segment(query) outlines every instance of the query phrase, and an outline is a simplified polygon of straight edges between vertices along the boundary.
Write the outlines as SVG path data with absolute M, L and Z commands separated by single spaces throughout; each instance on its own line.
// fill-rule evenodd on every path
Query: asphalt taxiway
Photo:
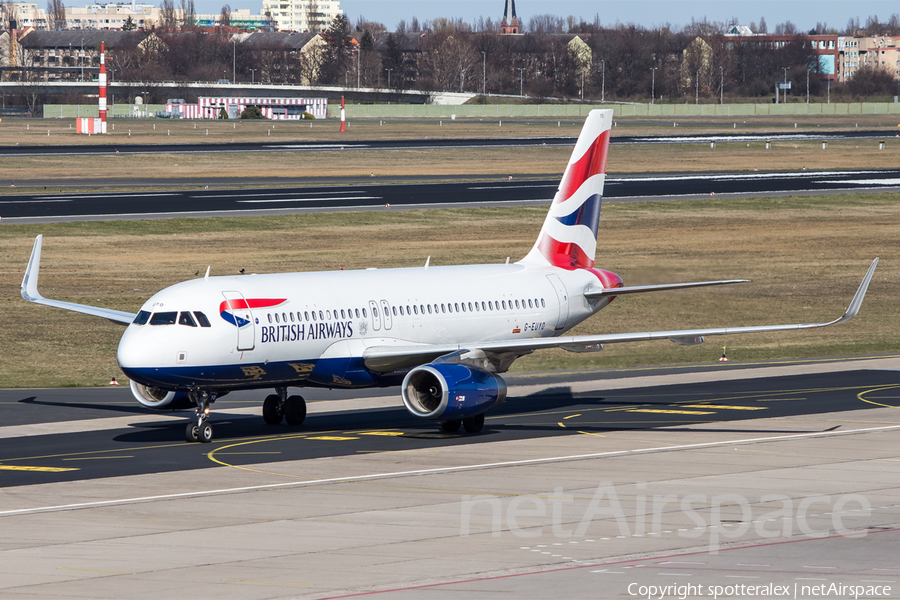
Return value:
M 545 205 L 551 202 L 559 183 L 559 179 L 517 181 L 449 182 L 426 184 L 385 185 L 368 183 L 323 187 L 286 187 L 282 188 L 129 192 L 3 195 L 0 199 L 0 217 L 7 223 L 163 218 L 167 217 L 261 215 L 345 211 Z M 634 202 L 690 199 L 717 196 L 727 198 L 805 194 L 900 191 L 900 169 L 856 171 L 815 171 L 726 174 L 653 175 L 608 178 L 604 187 L 604 202 Z
M 363 400 L 318 398 L 303 429 L 274 431 L 261 425 L 256 397 L 236 398 L 213 413 L 223 423 L 211 445 L 183 443 L 183 417 L 125 411 L 123 390 L 5 391 L 0 403 L 15 421 L 0 427 L 0 597 L 141 597 L 254 598 L 326 597 L 377 592 L 390 598 L 440 592 L 441 597 L 560 597 L 629 597 L 631 584 L 760 585 L 881 585 L 900 589 L 900 573 L 893 561 L 900 522 L 900 416 L 900 357 L 846 360 L 608 373 L 601 375 L 523 376 L 511 384 L 509 401 L 490 414 L 483 435 L 444 437 L 433 427 L 406 420 L 394 394 L 370 395 Z

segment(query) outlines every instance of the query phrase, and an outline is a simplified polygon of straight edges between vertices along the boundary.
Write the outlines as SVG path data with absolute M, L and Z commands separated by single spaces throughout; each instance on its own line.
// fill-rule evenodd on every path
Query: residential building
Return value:
M 327 29 L 336 16 L 343 14 L 339 0 L 263 0 L 262 7 L 262 13 L 273 20 L 277 31 L 287 31 L 321 33 Z

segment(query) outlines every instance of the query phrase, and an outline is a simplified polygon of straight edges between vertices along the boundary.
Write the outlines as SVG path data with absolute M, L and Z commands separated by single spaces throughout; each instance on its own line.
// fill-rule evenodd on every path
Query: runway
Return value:
M 122 143 L 87 145 L 8 146 L 0 146 L 0 156 L 22 157 L 49 156 L 91 156 L 117 154 L 204 154 L 231 153 L 349 151 L 465 149 L 552 146 L 572 146 L 577 141 L 575 137 L 546 136 L 548 137 L 506 138 L 384 140 L 333 142 L 312 141 L 173 144 L 140 144 Z M 683 144 L 707 144 L 713 140 L 723 143 L 809 141 L 860 139 L 886 139 L 898 135 L 895 130 L 852 130 L 844 131 L 745 133 L 654 135 L 635 136 L 617 135 L 610 139 L 610 145 Z
M 434 428 L 404 419 L 391 392 L 361 400 L 316 397 L 308 428 L 274 433 L 258 424 L 258 398 L 242 397 L 216 408 L 213 419 L 231 422 L 210 445 L 182 443 L 182 418 L 127 410 L 124 389 L 2 391 L 0 407 L 11 418 L 0 427 L 0 597 L 231 597 L 254 598 L 329 597 L 373 593 L 390 598 L 439 592 L 442 598 L 555 597 L 562 588 L 573 598 L 636 597 L 631 584 L 720 586 L 755 585 L 799 586 L 821 585 L 899 586 L 900 572 L 893 559 L 900 523 L 900 470 L 897 451 L 900 357 L 781 363 L 511 376 L 510 399 L 490 415 L 483 435 L 443 437 Z M 40 466 L 74 469 L 42 472 Z
M 179 216 L 229 216 L 360 210 L 448 208 L 489 206 L 544 205 L 550 202 L 559 184 L 559 179 L 523 180 L 486 182 L 457 182 L 398 185 L 363 184 L 348 186 L 277 188 L 246 190 L 217 190 L 7 195 L 0 197 L 0 217 L 6 222 L 39 222 L 159 218 Z M 724 197 L 742 197 L 858 191 L 900 191 L 900 169 L 885 170 L 717 174 L 655 175 L 608 178 L 604 190 L 604 202 L 626 202 L 698 198 L 712 195 Z

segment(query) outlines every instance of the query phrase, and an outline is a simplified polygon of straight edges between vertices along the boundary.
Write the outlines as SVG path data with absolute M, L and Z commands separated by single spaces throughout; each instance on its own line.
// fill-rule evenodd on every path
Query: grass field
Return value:
M 515 370 L 534 370 L 716 361 L 724 343 L 732 360 L 896 352 L 900 347 L 896 308 L 900 290 L 900 194 L 857 194 L 815 197 L 604 205 L 597 254 L 598 266 L 620 273 L 627 285 L 726 278 L 751 278 L 753 283 L 722 288 L 619 297 L 610 307 L 577 328 L 575 334 L 819 321 L 835 318 L 843 312 L 872 258 L 883 257 L 859 317 L 849 324 L 821 330 L 711 339 L 703 346 L 683 348 L 667 342 L 621 344 L 590 356 L 557 351 L 541 352 L 516 362 Z M 435 211 L 343 213 L 233 219 L 179 219 L 156 221 L 65 223 L 50 225 L 4 225 L 0 230 L 2 302 L 6 313 L 0 336 L 6 351 L 0 354 L 0 387 L 102 385 L 118 373 L 114 354 L 122 328 L 108 322 L 23 302 L 18 288 L 36 233 L 45 234 L 40 289 L 48 297 L 135 312 L 151 294 L 210 266 L 213 275 L 247 273 L 422 265 L 428 255 L 432 265 L 501 262 L 522 257 L 533 243 L 545 214 L 545 207 Z

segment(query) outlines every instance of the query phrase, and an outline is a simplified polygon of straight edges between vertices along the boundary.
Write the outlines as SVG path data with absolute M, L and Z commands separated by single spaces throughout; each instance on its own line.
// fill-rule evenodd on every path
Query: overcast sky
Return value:
M 810 30 L 820 21 L 842 30 L 849 19 L 858 17 L 863 25 L 869 15 L 877 15 L 881 21 L 887 21 L 892 13 L 900 13 L 900 2 L 883 0 L 760 0 L 751 2 L 744 0 L 702 0 L 692 1 L 670 0 L 516 0 L 517 14 L 527 23 L 529 18 L 537 14 L 575 15 L 591 22 L 598 13 L 602 24 L 633 23 L 651 27 L 668 23 L 677 28 L 690 23 L 692 18 L 726 22 L 735 16 L 744 25 L 764 17 L 771 33 L 776 24 L 789 20 L 802 30 Z M 408 22 L 414 15 L 421 21 L 441 17 L 461 18 L 468 22 L 480 16 L 500 20 L 506 0 L 341 0 L 341 7 L 353 23 L 361 15 L 370 20 L 382 22 L 392 31 L 402 18 Z M 226 0 L 196 0 L 198 12 L 218 13 Z M 262 0 L 229 0 L 232 9 L 245 8 L 256 14 L 261 11 Z

